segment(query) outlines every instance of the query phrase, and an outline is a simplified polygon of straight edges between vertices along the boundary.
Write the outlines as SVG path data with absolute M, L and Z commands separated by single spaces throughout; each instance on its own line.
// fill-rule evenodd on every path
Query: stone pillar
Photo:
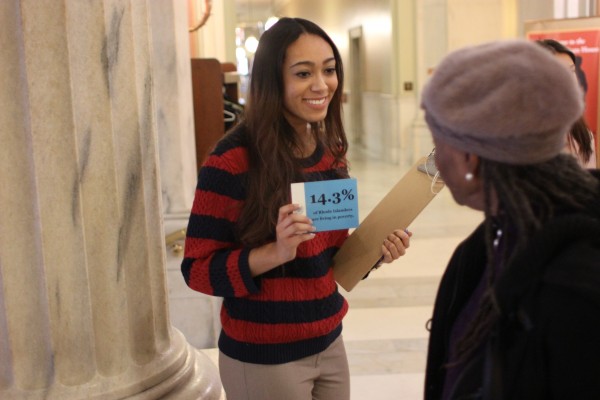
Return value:
M 158 69 L 153 41 L 158 33 L 152 26 L 174 30 L 174 19 L 156 13 L 154 0 L 110 0 L 83 2 L 76 0 L 9 0 L 0 2 L 0 380 L 0 399 L 219 399 L 221 390 L 214 364 L 192 348 L 169 322 L 165 281 L 165 254 L 158 149 L 158 127 L 163 116 L 159 111 L 155 81 Z

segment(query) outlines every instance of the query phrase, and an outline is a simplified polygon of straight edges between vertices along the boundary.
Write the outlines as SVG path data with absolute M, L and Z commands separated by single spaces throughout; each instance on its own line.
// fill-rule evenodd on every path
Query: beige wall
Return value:
M 411 82 L 415 84 L 417 74 L 416 37 L 417 24 L 426 22 L 417 18 L 417 7 L 424 7 L 427 14 L 429 7 L 437 8 L 438 2 L 446 11 L 444 32 L 440 32 L 438 27 L 424 27 L 436 31 L 436 40 L 444 43 L 443 47 L 450 51 L 464 46 L 492 40 L 517 37 L 522 23 L 521 18 L 529 18 L 537 12 L 549 10 L 548 0 L 528 2 L 523 13 L 519 14 L 521 6 L 519 0 L 445 0 L 441 1 L 389 0 L 374 0 L 367 2 L 360 0 L 289 0 L 275 2 L 275 13 L 279 16 L 286 16 L 307 18 L 322 26 L 332 37 L 338 46 L 344 59 L 345 66 L 349 65 L 349 31 L 353 28 L 362 27 L 364 58 L 363 90 L 367 92 L 413 95 L 404 91 L 404 82 Z M 535 8 L 532 3 L 538 4 Z
M 193 58 L 215 58 L 222 62 L 235 62 L 235 31 L 236 23 L 235 4 L 234 0 L 220 0 L 211 2 L 210 16 L 206 22 L 201 28 L 190 34 L 190 56 Z M 204 0 L 188 0 L 188 23 L 189 27 L 194 27 L 202 17 L 206 11 L 206 5 Z
M 450 51 L 466 46 L 500 39 L 513 38 L 517 36 L 517 0 L 447 0 L 448 14 L 448 47 Z

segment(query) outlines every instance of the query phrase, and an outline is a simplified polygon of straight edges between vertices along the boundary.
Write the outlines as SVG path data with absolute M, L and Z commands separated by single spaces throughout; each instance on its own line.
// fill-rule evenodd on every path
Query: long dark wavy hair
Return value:
M 500 316 L 499 311 L 494 307 L 493 293 L 490 289 L 495 279 L 492 260 L 498 256 L 500 264 L 507 267 L 515 255 L 528 244 L 529 238 L 557 213 L 588 209 L 596 198 L 598 189 L 598 181 L 588 172 L 580 167 L 571 155 L 561 154 L 546 162 L 532 165 L 512 165 L 481 159 L 480 172 L 484 183 L 485 209 L 485 240 L 488 264 L 486 273 L 488 278 L 487 288 L 476 316 L 457 345 L 457 364 L 468 360 L 487 336 L 494 324 Z M 493 225 L 491 215 L 491 200 L 493 195 L 497 195 L 500 212 L 511 227 L 513 245 L 510 252 L 494 255 L 493 238 Z
M 243 129 L 247 143 L 249 159 L 248 183 L 246 189 L 246 200 L 237 224 L 237 232 L 239 239 L 244 245 L 257 246 L 273 240 L 280 206 L 290 203 L 290 183 L 297 181 L 302 181 L 301 166 L 294 154 L 302 146 L 294 130 L 284 116 L 284 90 L 283 67 L 288 47 L 304 34 L 318 35 L 331 46 L 334 56 L 338 86 L 328 107 L 328 111 L 324 121 L 312 124 L 312 132 L 318 145 L 324 147 L 324 151 L 331 153 L 334 159 L 334 168 L 338 168 L 340 177 L 347 177 L 345 156 L 348 148 L 348 144 L 342 121 L 342 99 L 344 75 L 341 56 L 333 41 L 318 25 L 305 19 L 295 18 L 282 18 L 261 36 L 253 63 L 248 97 L 245 109 L 245 115 L 237 129 Z
M 585 120 L 583 114 L 572 126 L 567 140 L 574 141 L 577 145 L 579 158 L 585 163 L 589 161 L 593 151 L 592 145 L 592 141 L 589 128 Z M 536 43 L 549 50 L 554 54 L 565 54 L 569 56 L 575 65 L 577 78 L 580 85 L 583 89 L 587 86 L 585 75 L 578 62 L 574 53 L 568 48 L 559 42 L 552 39 L 545 39 L 541 40 L 537 40 Z

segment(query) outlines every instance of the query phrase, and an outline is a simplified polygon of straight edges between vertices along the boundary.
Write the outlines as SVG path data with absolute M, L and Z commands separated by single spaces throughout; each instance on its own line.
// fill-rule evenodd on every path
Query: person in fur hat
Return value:
M 583 112 L 582 92 L 565 67 L 542 46 L 523 40 L 504 40 L 460 49 L 448 55 L 440 64 L 423 90 L 422 107 L 434 141 L 436 166 L 457 203 L 484 212 L 484 222 L 456 248 L 444 273 L 438 290 L 431 322 L 425 382 L 425 399 L 600 399 L 600 174 L 582 168 L 574 157 L 563 153 L 568 130 Z

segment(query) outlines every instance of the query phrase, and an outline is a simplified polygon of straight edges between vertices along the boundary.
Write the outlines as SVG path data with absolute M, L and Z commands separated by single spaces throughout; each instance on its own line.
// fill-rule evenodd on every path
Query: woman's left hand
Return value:
M 390 263 L 395 260 L 402 256 L 406 253 L 406 249 L 410 246 L 410 238 L 413 233 L 407 230 L 397 229 L 387 236 L 382 245 L 382 263 Z

